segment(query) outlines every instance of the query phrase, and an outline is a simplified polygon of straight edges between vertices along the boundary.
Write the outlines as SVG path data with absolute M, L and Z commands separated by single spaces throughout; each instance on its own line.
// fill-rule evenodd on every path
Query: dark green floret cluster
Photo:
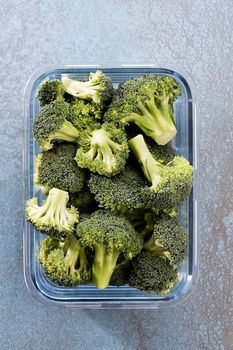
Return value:
M 188 198 L 192 187 L 192 176 L 193 168 L 185 158 L 177 154 L 170 142 L 179 131 L 176 127 L 176 103 L 182 93 L 182 89 L 174 78 L 164 75 L 151 74 L 127 80 L 119 84 L 118 88 L 114 90 L 112 81 L 103 71 L 90 72 L 89 77 L 62 76 L 61 80 L 56 79 L 42 82 L 37 93 L 40 110 L 35 116 L 32 131 L 38 146 L 42 149 L 34 159 L 34 184 L 43 194 L 45 200 L 40 201 L 41 195 L 28 200 L 26 204 L 26 217 L 36 230 L 44 234 L 38 254 L 38 259 L 48 279 L 59 286 L 72 287 L 92 283 L 98 288 L 129 286 L 138 289 L 143 292 L 163 295 L 169 294 L 173 286 L 179 282 L 179 266 L 187 256 L 188 246 L 188 235 L 177 214 L 179 206 Z

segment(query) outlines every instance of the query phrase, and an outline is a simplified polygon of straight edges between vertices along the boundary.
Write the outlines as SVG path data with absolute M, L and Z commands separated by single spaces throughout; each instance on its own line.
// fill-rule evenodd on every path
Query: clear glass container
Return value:
M 110 286 L 103 290 L 98 289 L 91 285 L 85 285 L 72 288 L 57 286 L 47 278 L 37 259 L 37 253 L 40 242 L 44 236 L 38 232 L 24 218 L 24 272 L 26 284 L 30 292 L 39 299 L 53 304 L 79 308 L 112 308 L 135 309 L 150 309 L 175 305 L 189 295 L 194 286 L 197 279 L 197 269 L 198 265 L 197 252 L 198 207 L 197 194 L 197 148 L 195 112 L 192 94 L 188 83 L 183 76 L 172 70 L 157 68 L 151 65 L 112 65 L 111 67 L 99 65 L 65 65 L 57 67 L 48 67 L 35 73 L 29 80 L 25 89 L 24 104 L 25 109 L 24 118 L 24 148 L 23 152 L 24 198 L 24 204 L 30 198 L 36 196 L 41 200 L 43 196 L 33 184 L 34 164 L 35 157 L 40 150 L 32 136 L 32 130 L 33 118 L 39 110 L 39 106 L 36 96 L 39 86 L 43 80 L 60 79 L 63 74 L 78 79 L 87 79 L 90 72 L 100 69 L 112 78 L 115 87 L 124 80 L 150 73 L 174 77 L 182 87 L 182 94 L 175 103 L 175 118 L 178 132 L 172 143 L 178 154 L 187 158 L 194 167 L 194 173 L 193 190 L 188 200 L 182 206 L 179 211 L 179 217 L 187 231 L 189 239 L 189 247 L 187 256 L 184 262 L 179 265 L 179 275 L 180 279 L 167 296 L 147 294 L 127 286 L 115 287 Z

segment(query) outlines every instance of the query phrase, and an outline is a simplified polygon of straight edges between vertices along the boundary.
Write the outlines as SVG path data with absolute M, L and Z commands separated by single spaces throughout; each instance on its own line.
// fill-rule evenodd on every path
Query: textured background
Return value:
M 0 244 L 0 350 L 94 349 L 101 350 L 170 350 L 233 349 L 233 242 L 232 161 L 233 135 L 232 131 L 233 73 L 232 63 L 233 51 L 233 19 L 232 0 L 175 0 L 160 1 L 144 0 L 102 0 L 76 1 L 66 0 L 54 1 L 0 0 L 1 29 L 0 34 L 0 91 L 1 111 L 0 134 L 0 182 L 1 188 L 0 205 L 2 209 L 0 216 L 1 237 Z M 24 87 L 27 80 L 36 69 L 47 64 L 66 63 L 101 62 L 152 63 L 186 73 L 196 87 L 200 146 L 200 271 L 198 285 L 190 298 L 182 305 L 175 309 L 143 311 L 104 310 L 83 311 L 44 306 L 30 296 L 24 284 L 22 264 L 22 232 L 21 155 L 23 124 L 22 100 Z

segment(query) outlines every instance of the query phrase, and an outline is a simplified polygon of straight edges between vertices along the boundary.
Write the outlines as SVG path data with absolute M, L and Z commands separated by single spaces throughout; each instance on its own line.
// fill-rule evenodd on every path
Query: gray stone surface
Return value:
M 0 0 L 1 29 L 0 34 L 0 98 L 1 104 L 0 141 L 1 167 L 0 171 L 1 203 L 0 225 L 1 229 L 0 254 L 0 350 L 94 349 L 103 350 L 195 350 L 208 349 L 212 350 L 233 349 L 233 238 L 232 166 L 233 70 L 232 66 L 233 48 L 233 13 L 231 0 L 179 0 L 175 1 L 129 0 L 50 1 Z M 22 261 L 22 180 L 21 171 L 23 120 L 23 90 L 29 76 L 39 67 L 49 64 L 72 62 L 124 62 L 153 63 L 185 73 L 195 85 L 200 144 L 200 265 L 199 282 L 192 295 L 185 303 L 174 309 L 144 311 L 102 310 L 82 311 L 46 306 L 31 298 L 24 283 Z

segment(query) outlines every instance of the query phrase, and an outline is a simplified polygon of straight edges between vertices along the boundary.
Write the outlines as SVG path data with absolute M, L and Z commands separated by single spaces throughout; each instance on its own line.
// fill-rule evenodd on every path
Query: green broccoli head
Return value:
M 153 233 L 149 239 L 144 245 L 144 248 L 154 255 L 164 256 L 169 259 L 171 263 L 176 264 L 182 261 L 185 257 L 187 253 L 188 245 L 188 237 L 186 232 L 184 228 L 176 217 L 172 217 L 164 213 L 162 213 L 159 218 L 155 222 L 154 229 Z
M 27 201 L 26 212 L 27 220 L 33 224 L 37 230 L 52 235 L 65 236 L 69 233 L 74 232 L 74 226 L 78 221 L 79 214 L 77 209 L 73 207 L 67 208 L 67 203 L 69 199 L 68 192 L 64 191 L 54 188 L 52 188 L 49 192 L 47 199 L 43 202 L 42 207 L 38 205 L 38 198 L 32 198 Z
M 70 94 L 80 99 L 89 100 L 93 101 L 96 105 L 100 106 L 100 110 L 105 110 L 112 98 L 114 93 L 114 91 L 111 79 L 105 75 L 102 71 L 99 70 L 93 73 L 90 73 L 89 80 L 87 81 L 80 81 L 71 79 L 67 77 L 62 77 L 62 83 L 65 91 Z
M 97 172 L 101 175 L 112 176 L 120 172 L 124 168 L 129 152 L 127 140 L 125 132 L 116 128 L 113 124 L 106 123 L 102 125 L 102 127 L 94 130 L 90 129 L 86 130 L 80 134 L 79 143 L 80 146 L 77 151 L 76 157 L 76 161 L 78 165 L 82 168 L 87 168 L 93 172 Z
M 44 106 L 56 100 L 62 100 L 64 99 L 63 94 L 64 92 L 62 82 L 59 80 L 52 80 L 50 81 L 44 81 L 39 88 L 37 95 L 37 97 L 39 101 L 41 106 Z
M 99 121 L 102 117 L 102 113 L 98 105 L 97 105 L 92 102 L 87 101 L 85 100 L 81 100 L 77 98 L 74 98 L 74 101 L 71 102 L 69 112 L 67 116 L 67 120 L 70 121 L 75 128 L 80 131 L 84 130 L 88 127 L 89 129 L 93 124 L 93 129 L 95 126 L 97 121 Z
M 69 110 L 69 103 L 62 101 L 55 101 L 41 108 L 40 112 L 36 115 L 33 126 L 33 134 L 36 141 L 41 148 L 46 151 L 53 147 L 53 141 L 58 140 L 62 140 L 70 142 L 75 142 L 79 135 L 78 131 L 66 118 L 68 114 Z
M 174 115 L 174 109 L 173 104 L 176 99 L 181 93 L 181 88 L 173 77 L 152 75 L 147 75 L 137 78 L 131 79 L 119 85 L 117 93 L 105 116 L 105 120 L 116 121 L 120 125 L 126 125 L 129 123 L 134 123 L 148 136 L 154 139 L 158 144 L 163 145 L 167 144 L 176 134 L 176 128 L 173 113 Z
M 83 220 L 81 220 L 77 227 L 76 233 L 81 245 L 94 251 L 94 257 L 92 267 L 93 281 L 97 288 L 104 288 L 108 285 L 119 256 L 122 253 L 125 257 L 130 259 L 140 251 L 142 247 L 142 241 L 132 226 L 126 218 L 118 214 L 111 212 L 102 210 L 98 210 L 91 214 Z
M 89 213 L 97 209 L 98 207 L 98 205 L 94 198 L 94 196 L 90 191 L 88 187 L 85 187 L 82 191 L 82 192 L 70 194 L 69 198 L 71 205 L 77 208 L 78 208 L 79 212 L 82 213 Z
M 78 167 L 76 161 L 74 160 L 76 153 L 77 148 L 74 144 L 68 143 L 61 143 L 56 145 L 50 150 L 45 152 L 39 153 L 36 158 L 35 164 L 35 168 L 34 183 L 39 186 L 43 186 L 45 188 L 52 188 L 54 187 L 71 193 L 78 192 L 82 191 L 84 187 L 86 178 L 85 173 L 82 169 Z
M 69 234 L 64 240 L 60 239 L 60 240 L 47 236 L 42 242 L 42 243 L 38 258 L 44 269 L 47 275 L 54 283 L 68 287 L 72 287 L 79 284 L 83 284 L 87 283 L 91 281 L 91 268 L 86 255 L 85 249 L 81 247 L 79 243 L 73 234 Z
M 131 166 L 126 166 L 124 170 L 116 176 L 112 177 L 101 176 L 96 174 L 91 174 L 90 179 L 88 183 L 90 190 L 95 196 L 95 200 L 98 202 L 100 207 L 107 209 L 116 210 L 142 208 L 147 208 L 147 203 L 146 199 L 142 197 L 140 193 L 142 189 L 146 187 L 147 183 L 142 173 L 135 168 Z
M 167 260 L 162 257 L 152 255 L 148 252 L 143 251 L 132 260 L 132 269 L 129 280 L 129 285 L 132 287 L 137 288 L 147 293 L 154 293 L 162 295 L 168 294 L 173 286 L 178 282 L 178 275 L 177 268 L 171 265 Z
M 147 186 L 141 190 L 141 195 L 147 199 L 149 207 L 161 209 L 166 208 L 172 208 L 181 204 L 189 195 L 192 187 L 192 176 L 193 168 L 185 158 L 177 156 L 170 162 L 165 165 L 162 164 L 153 157 L 146 144 L 142 135 L 138 135 L 129 141 L 129 146 L 134 153 L 147 179 L 151 183 L 151 187 Z

